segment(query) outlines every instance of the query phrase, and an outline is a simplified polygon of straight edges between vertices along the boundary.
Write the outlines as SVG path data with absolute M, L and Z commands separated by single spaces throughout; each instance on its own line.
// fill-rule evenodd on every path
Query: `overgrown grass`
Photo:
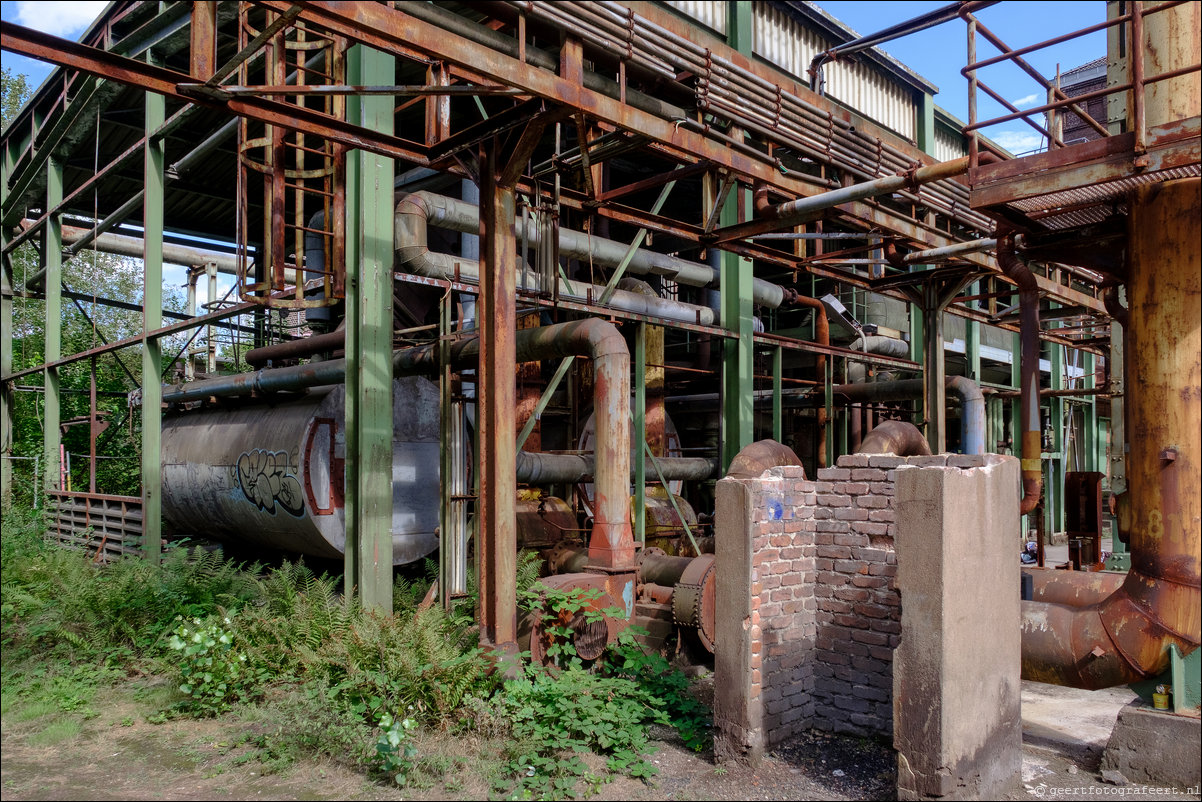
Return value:
M 316 574 L 299 562 L 272 569 L 230 562 L 204 550 L 170 549 L 160 567 L 135 558 L 100 567 L 76 553 L 46 543 L 38 517 L 16 509 L 3 517 L 0 631 L 4 716 L 45 722 L 36 738 L 48 744 L 71 738 L 94 712 L 97 691 L 141 675 L 171 677 L 170 693 L 152 719 L 230 715 L 243 733 L 230 746 L 231 761 L 257 763 L 266 771 L 278 771 L 303 758 L 323 759 L 414 787 L 461 787 L 468 761 L 461 755 L 422 751 L 418 744 L 453 738 L 489 743 L 491 751 L 470 767 L 499 793 L 536 797 L 569 797 L 606 780 L 613 773 L 650 776 L 650 724 L 675 724 L 688 745 L 700 749 L 708 735 L 704 708 L 688 704 L 687 681 L 658 656 L 647 656 L 628 642 L 588 668 L 577 662 L 560 669 L 529 666 L 507 683 L 492 658 L 478 647 L 470 600 L 455 614 L 419 605 L 430 580 L 397 579 L 392 616 L 368 610 L 338 592 L 338 579 Z M 537 578 L 538 560 L 525 556 L 519 562 L 519 584 L 523 589 Z M 607 758 L 606 771 L 587 772 L 579 756 L 590 751 Z

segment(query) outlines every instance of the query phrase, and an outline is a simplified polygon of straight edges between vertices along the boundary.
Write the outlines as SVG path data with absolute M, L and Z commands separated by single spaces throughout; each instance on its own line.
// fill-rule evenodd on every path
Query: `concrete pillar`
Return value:
M 1020 661 L 1020 573 L 1012 536 L 1018 522 L 1019 462 L 1016 458 L 988 455 L 974 461 L 985 466 L 965 469 L 938 464 L 940 457 L 926 458 L 928 465 L 898 467 L 896 485 L 898 589 L 903 600 L 901 641 L 894 654 L 894 745 L 898 752 L 898 796 L 899 800 L 999 798 L 1004 786 L 1019 777 L 1021 764 Z
M 759 691 L 761 669 L 752 650 L 759 639 L 758 614 L 753 617 L 752 582 L 753 560 L 751 547 L 756 526 L 753 513 L 759 495 L 750 483 L 732 479 L 723 479 L 716 484 L 716 563 L 719 569 L 715 587 L 717 617 L 715 635 L 715 687 L 713 711 L 715 757 L 719 762 L 758 763 L 764 752 L 762 723 L 763 705 Z

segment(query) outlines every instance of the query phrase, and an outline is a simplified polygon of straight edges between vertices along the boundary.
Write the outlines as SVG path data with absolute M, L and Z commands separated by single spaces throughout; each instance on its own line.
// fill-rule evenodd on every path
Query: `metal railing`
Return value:
M 91 554 L 94 562 L 107 562 L 125 555 L 140 555 L 143 532 L 142 498 L 136 497 L 66 491 L 46 491 L 47 537 L 62 546 Z
M 1175 69 L 1149 77 L 1144 74 L 1144 18 L 1183 4 L 1184 0 L 1172 0 L 1145 9 L 1139 2 L 1128 3 L 1129 10 L 1110 20 L 1021 48 L 1011 48 L 966 8 L 959 13 L 968 25 L 968 63 L 961 71 L 969 83 L 969 124 L 962 129 L 969 138 L 970 166 L 975 168 L 979 162 L 979 141 L 981 128 L 1019 119 L 1046 138 L 1049 149 L 1067 147 L 1053 123 L 1046 127 L 1031 119 L 1031 115 L 1048 114 L 1053 117 L 1062 109 L 1075 114 L 1087 125 L 1104 137 L 1111 135 L 1105 126 L 1092 118 L 1080 105 L 1093 99 L 1131 91 L 1128 121 L 1135 138 L 1135 154 L 1143 153 L 1148 145 L 1144 90 L 1151 84 L 1202 70 L 1202 62 Z M 1056 82 L 1048 80 L 1023 58 L 1027 54 L 1120 25 L 1127 25 L 1128 56 L 1131 62 L 1130 81 L 1068 98 Z M 1033 78 L 1049 94 L 1050 102 L 1021 111 L 978 77 L 978 70 L 1008 61 Z M 1009 110 L 1008 114 L 983 120 L 979 119 L 978 92 L 982 92 Z M 1000 51 L 999 55 L 977 61 L 977 34 Z

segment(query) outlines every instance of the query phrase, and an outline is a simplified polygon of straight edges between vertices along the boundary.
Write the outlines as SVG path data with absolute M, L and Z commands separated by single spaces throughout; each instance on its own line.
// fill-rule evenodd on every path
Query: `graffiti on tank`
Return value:
M 298 516 L 303 515 L 303 504 L 300 484 L 296 476 L 289 472 L 290 459 L 286 451 L 273 452 L 262 448 L 240 454 L 236 472 L 239 485 L 246 498 L 260 509 L 275 515 L 277 505 L 290 514 Z

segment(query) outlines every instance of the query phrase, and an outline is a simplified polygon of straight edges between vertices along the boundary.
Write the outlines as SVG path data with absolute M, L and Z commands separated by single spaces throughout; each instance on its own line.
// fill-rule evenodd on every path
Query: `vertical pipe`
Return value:
M 1040 421 L 1039 374 L 1040 347 L 1039 290 L 1035 278 L 1015 253 L 1013 235 L 999 239 L 997 254 L 998 263 L 1004 274 L 1015 282 L 1019 291 L 1021 355 L 1018 362 L 1021 383 L 1020 400 L 1019 430 L 1013 433 L 1014 438 L 1021 446 L 1021 457 L 1023 492 L 1020 511 L 1023 515 L 1029 514 L 1039 502 L 1042 490 L 1041 440 Z
M 479 306 L 480 347 L 478 408 L 479 412 L 480 471 L 479 524 L 477 547 L 479 558 L 480 598 L 479 618 L 481 642 L 506 648 L 516 648 L 515 556 L 516 552 L 515 399 L 516 356 L 514 342 L 516 323 L 515 297 L 512 291 L 516 278 L 514 225 L 515 219 L 515 194 L 512 187 L 502 186 L 498 180 L 503 167 L 498 144 L 488 143 L 481 150 L 481 203 L 480 238 L 482 259 Z M 629 449 L 628 440 L 621 445 Z
M 975 126 L 978 115 L 977 106 L 977 94 L 978 87 L 977 70 L 969 70 L 968 83 L 968 108 L 969 126 Z M 977 22 L 975 18 L 970 18 L 967 27 L 967 63 L 972 64 L 977 62 L 976 49 L 976 40 Z M 974 168 L 978 165 L 979 147 L 979 131 L 974 128 L 970 135 L 969 148 L 969 160 L 970 168 Z
M 346 418 L 348 434 L 346 458 L 346 485 L 354 485 L 353 503 L 347 502 L 346 513 L 348 531 L 346 561 L 350 566 L 364 607 L 392 610 L 392 348 L 392 209 L 394 164 L 391 159 L 359 150 L 348 157 L 348 245 L 354 240 L 355 262 L 348 260 L 347 301 L 348 320 Z M 395 57 L 364 46 L 355 46 L 348 55 L 351 83 L 374 85 L 394 82 Z M 391 98 L 370 96 L 350 99 L 348 112 L 355 123 L 386 134 L 394 132 Z
M 0 336 L 0 510 L 7 511 L 12 501 L 13 481 L 12 452 L 14 424 L 13 406 L 14 400 L 10 383 L 2 379 L 12 372 L 13 355 L 12 336 Z M 3 255 L 3 268 L 0 272 L 0 331 L 13 332 L 13 287 L 10 281 L 11 266 L 8 255 Z M 3 169 L 0 175 L 0 186 L 7 190 L 9 170 L 7 147 L 3 156 Z M 6 249 L 10 238 L 8 226 L 0 226 L 0 244 Z
M 633 451 L 634 467 L 634 535 L 636 542 L 641 545 L 645 543 L 646 495 L 646 452 L 640 445 L 646 441 L 646 368 L 647 324 L 641 321 L 636 325 L 635 336 L 635 366 Z
M 773 368 L 772 423 L 773 439 L 778 442 L 782 442 L 783 438 L 782 409 L 782 370 L 783 354 L 781 346 L 777 346 L 773 352 Z
M 1141 155 L 1146 149 L 1146 124 L 1144 78 L 1144 52 L 1145 48 L 1142 0 L 1132 0 L 1130 4 L 1131 12 L 1131 39 L 1129 52 L 1132 65 L 1133 126 L 1135 138 L 1134 152 Z
M 946 452 L 946 439 L 945 366 L 944 362 L 943 307 L 938 300 L 938 285 L 929 283 L 923 287 L 924 345 L 924 377 L 926 381 L 926 392 L 924 400 L 925 413 L 928 425 L 926 433 L 932 452 L 937 454 Z
M 45 314 L 44 357 L 47 364 L 61 358 L 62 322 L 61 318 L 62 258 L 62 230 L 61 217 L 54 213 L 46 223 L 43 253 L 46 279 L 45 286 Z M 60 427 L 60 413 L 61 403 L 59 374 L 56 368 L 45 368 L 44 373 L 44 437 L 45 491 L 59 489 L 61 432 Z M 47 161 L 47 208 L 55 208 L 61 203 L 63 188 L 63 163 L 52 156 Z
M 161 520 L 161 486 L 162 366 L 161 345 L 158 339 L 150 337 L 147 333 L 162 327 L 163 244 L 165 189 L 165 138 L 152 136 L 165 120 L 166 98 L 147 91 L 145 99 L 144 228 L 142 387 L 142 461 L 143 552 L 152 562 L 160 560 L 162 543 Z
M 815 341 L 821 345 L 829 345 L 829 323 L 825 307 L 820 300 L 811 297 L 799 296 L 794 299 L 798 305 L 807 306 L 813 310 L 813 314 L 815 333 Z M 817 421 L 819 441 L 817 460 L 818 467 L 826 467 L 828 450 L 826 433 L 828 422 L 827 410 L 824 404 L 817 411 Z M 815 368 L 816 378 L 820 381 L 826 381 L 827 373 L 826 368 L 827 358 L 825 354 L 819 354 L 815 360 Z
M 96 371 L 96 357 L 93 356 L 90 361 L 89 384 L 89 493 L 97 493 L 96 475 L 97 461 L 97 441 L 99 433 L 98 426 L 97 390 Z
M 1192 600 L 1192 629 L 1181 629 L 1197 638 L 1200 565 L 1199 541 L 1202 528 L 1202 431 L 1197 424 L 1202 417 L 1202 357 L 1202 328 L 1197 313 L 1202 292 L 1199 242 L 1202 213 L 1202 179 L 1190 178 L 1135 189 L 1128 226 L 1131 264 L 1128 291 L 1129 324 L 1126 332 L 1128 441 L 1132 444 L 1127 463 L 1131 514 L 1130 545 L 1133 571 L 1165 580 L 1173 593 Z M 1189 608 L 1184 605 L 1174 615 L 1186 616 Z
M 440 484 L 439 562 L 438 585 L 439 602 L 445 611 L 451 608 L 451 574 L 458 551 L 454 543 L 455 533 L 452 523 L 455 511 L 454 488 L 451 479 L 458 454 L 453 441 L 452 377 L 450 359 L 451 315 L 452 299 L 451 294 L 448 290 L 439 301 L 439 330 L 438 353 L 439 366 L 440 454 L 440 475 L 444 479 Z
M 215 327 L 209 324 L 206 335 L 206 371 L 210 376 L 217 373 L 217 345 L 215 339 Z M 206 274 L 208 278 L 207 301 L 209 309 L 216 310 L 216 306 L 218 286 L 217 279 L 217 266 L 215 262 L 210 262 L 205 265 Z

